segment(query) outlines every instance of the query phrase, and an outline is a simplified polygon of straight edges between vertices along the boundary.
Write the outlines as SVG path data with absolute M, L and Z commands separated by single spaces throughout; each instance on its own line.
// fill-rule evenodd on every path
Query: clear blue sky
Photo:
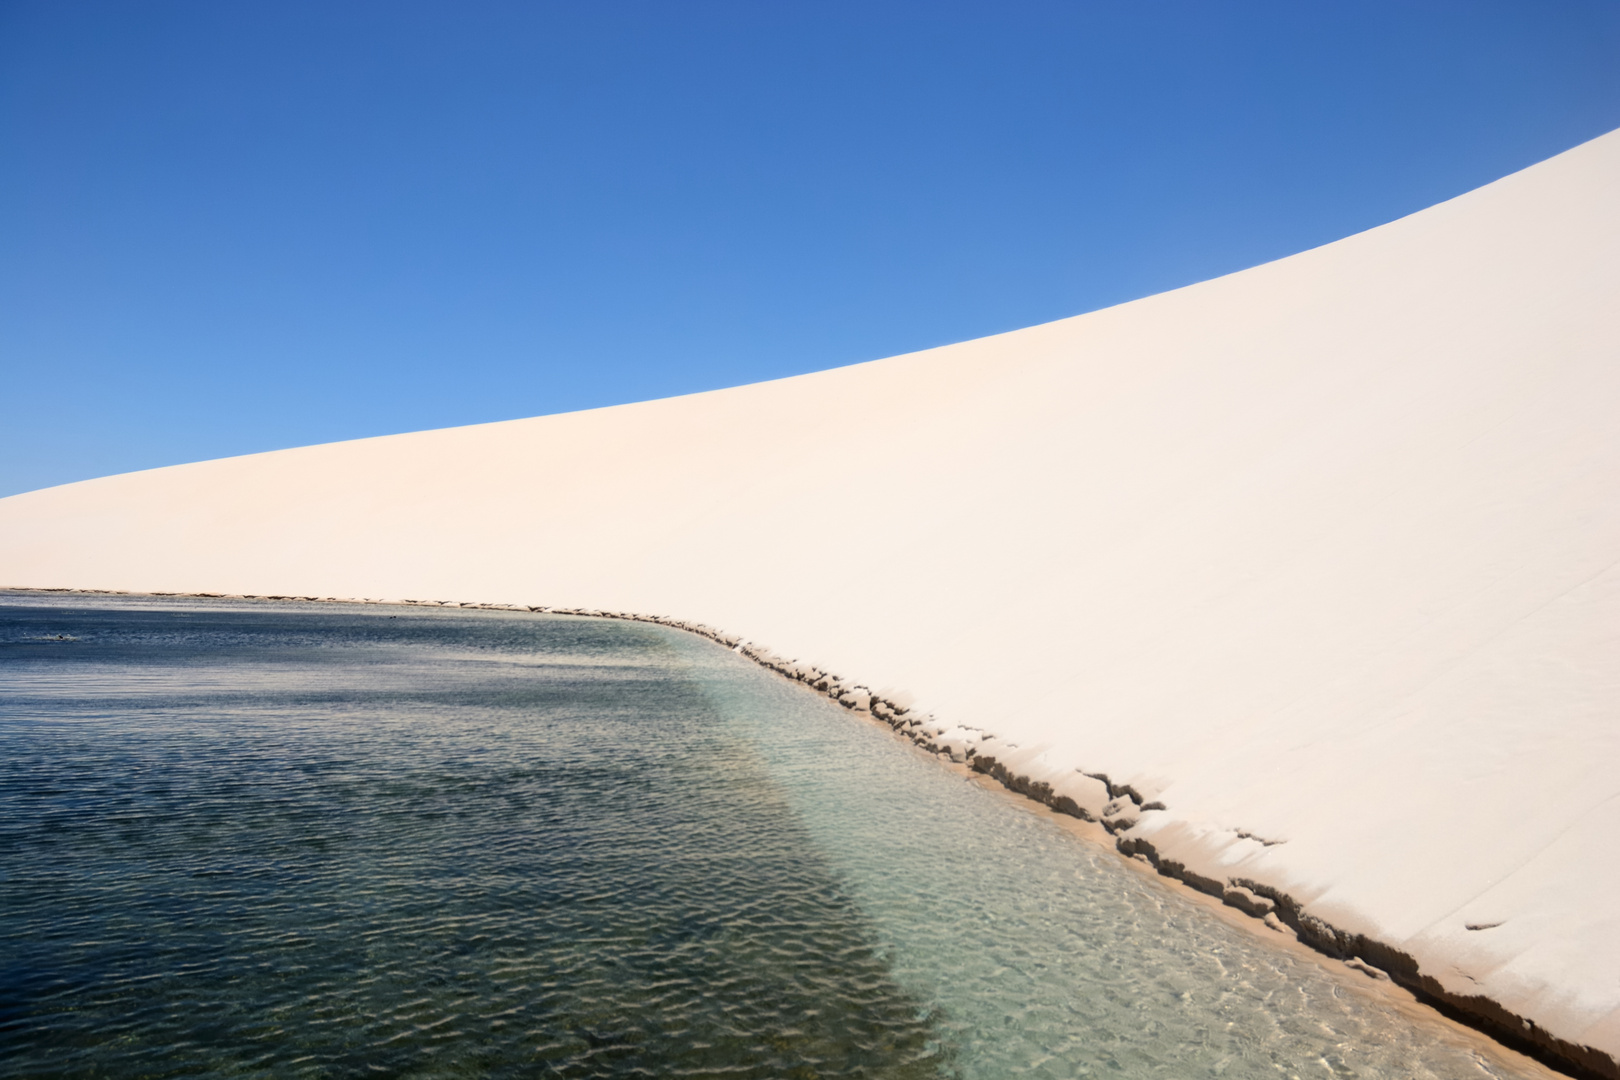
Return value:
M 737 2 L 440 3 L 0 0 L 0 494 L 132 469 L 330 440 L 547 413 L 695 391 L 851 363 L 1073 315 L 1283 256 L 1418 210 L 1620 126 L 1620 4 L 1610 0 L 1327 2 Z

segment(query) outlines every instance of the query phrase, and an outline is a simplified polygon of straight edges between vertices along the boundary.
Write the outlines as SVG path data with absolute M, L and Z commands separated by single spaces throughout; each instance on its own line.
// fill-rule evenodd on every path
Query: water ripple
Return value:
M 891 735 L 705 641 L 655 626 L 477 612 L 0 596 L 0 1058 L 7 1076 L 812 1077 L 1467 1077 L 1547 1074 L 1474 1036 L 1399 1008 L 1317 961 L 1270 947 L 1044 818 L 962 780 Z

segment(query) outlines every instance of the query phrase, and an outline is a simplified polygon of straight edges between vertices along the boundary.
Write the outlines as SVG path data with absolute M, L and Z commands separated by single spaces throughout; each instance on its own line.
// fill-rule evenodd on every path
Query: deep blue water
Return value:
M 1270 947 L 1008 798 L 971 783 L 874 725 L 700 638 L 645 624 L 489 612 L 0 595 L 0 1073 L 16 1077 L 312 1076 L 531 1077 L 1485 1076 L 1537 1072 L 1479 1039 L 1386 1001 L 1321 963 Z

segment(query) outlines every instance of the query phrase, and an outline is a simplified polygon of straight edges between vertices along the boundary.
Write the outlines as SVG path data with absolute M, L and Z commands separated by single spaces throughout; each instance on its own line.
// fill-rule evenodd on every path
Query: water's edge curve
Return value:
M 993 732 L 947 724 L 910 705 L 909 696 L 893 690 L 881 692 L 809 662 L 782 657 L 764 645 L 701 623 L 667 616 L 586 608 L 432 600 L 378 600 L 345 597 L 161 592 L 0 586 L 0 592 L 36 594 L 146 596 L 157 598 L 416 606 L 560 615 L 650 623 L 707 638 L 858 713 L 870 715 L 925 750 L 991 778 L 1010 791 L 1060 813 L 1103 826 L 1120 856 L 1150 864 L 1160 875 L 1179 882 L 1377 980 L 1389 979 L 1449 1018 L 1472 1027 L 1511 1048 L 1583 1080 L 1620 1080 L 1620 1060 L 1600 1049 L 1565 1040 L 1486 995 L 1463 995 L 1448 989 L 1404 949 L 1371 936 L 1337 927 L 1277 884 L 1245 876 L 1222 877 L 1196 860 L 1173 857 L 1136 829 L 1144 814 L 1168 809 L 1162 802 L 1104 774 L 1039 767 L 1037 754 L 998 739 Z

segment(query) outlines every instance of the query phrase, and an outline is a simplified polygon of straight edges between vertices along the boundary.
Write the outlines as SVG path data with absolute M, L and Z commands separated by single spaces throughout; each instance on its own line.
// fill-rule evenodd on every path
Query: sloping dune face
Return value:
M 1270 894 L 1301 929 L 1455 1002 L 1502 1019 L 1597 1071 L 1613 1073 L 1620 1046 L 1620 132 L 1449 202 L 1344 241 L 1197 286 L 1015 333 L 787 380 L 590 412 L 328 445 L 110 477 L 0 500 L 0 585 L 474 601 L 659 613 L 703 622 L 917 703 L 1008 772 L 1070 787 L 1084 810 L 1086 774 L 1108 777 L 1120 843 L 1207 888 Z

